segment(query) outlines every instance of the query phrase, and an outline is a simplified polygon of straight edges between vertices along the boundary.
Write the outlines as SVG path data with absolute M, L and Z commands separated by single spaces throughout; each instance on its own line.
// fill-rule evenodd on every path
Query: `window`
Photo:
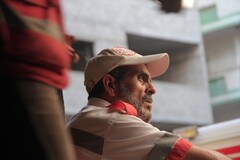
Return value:
M 87 63 L 87 60 L 91 58 L 93 55 L 93 43 L 84 41 L 83 41 L 78 40 L 73 42 L 72 46 L 79 54 L 80 52 L 80 61 L 77 63 L 72 63 L 71 68 L 73 70 L 83 71 Z
M 200 18 L 201 24 L 205 24 L 216 21 L 217 19 L 218 21 L 218 18 L 216 10 L 216 6 L 210 6 L 212 7 L 205 8 L 200 10 Z
M 224 78 L 217 78 L 219 79 L 210 80 L 209 84 L 210 94 L 211 97 L 214 97 L 226 94 L 226 91 Z

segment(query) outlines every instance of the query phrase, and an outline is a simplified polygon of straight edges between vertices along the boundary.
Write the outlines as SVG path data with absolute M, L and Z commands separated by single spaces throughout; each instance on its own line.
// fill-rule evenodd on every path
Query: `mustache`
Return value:
M 151 103 L 153 102 L 152 96 L 147 94 L 143 96 L 142 101 L 144 102 L 145 101 Z

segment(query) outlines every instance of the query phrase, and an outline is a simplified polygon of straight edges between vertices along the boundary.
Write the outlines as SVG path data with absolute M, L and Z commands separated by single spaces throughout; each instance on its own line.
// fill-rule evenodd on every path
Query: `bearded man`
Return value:
M 160 130 L 149 123 L 151 119 L 152 102 L 153 102 L 152 96 L 156 91 L 152 83 L 152 78 L 163 74 L 167 69 L 169 65 L 169 57 L 167 53 L 163 53 L 151 55 L 143 56 L 129 49 L 121 47 L 115 47 L 102 50 L 99 54 L 89 60 L 84 72 L 84 84 L 88 93 L 88 104 L 78 113 L 72 117 L 67 126 L 71 130 L 76 154 L 78 160 L 221 160 L 230 160 L 229 158 L 217 152 L 197 147 L 186 140 L 178 136 L 163 130 Z

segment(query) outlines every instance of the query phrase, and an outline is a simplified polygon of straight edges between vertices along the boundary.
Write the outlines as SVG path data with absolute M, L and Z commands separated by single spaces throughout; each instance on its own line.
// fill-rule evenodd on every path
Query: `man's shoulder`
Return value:
M 138 117 L 121 113 L 117 110 L 106 107 L 100 107 L 92 105 L 87 105 L 89 106 L 84 107 L 80 112 L 75 115 L 68 121 L 67 126 L 67 127 L 82 128 L 87 129 L 90 127 L 98 128 L 101 129 L 113 127 L 116 127 L 123 124 L 128 125 L 135 124 L 142 127 L 145 126 L 149 126 L 150 124 L 144 122 L 139 118 Z
M 83 122 L 88 121 L 92 121 L 90 120 L 96 121 L 95 124 L 98 123 L 102 121 L 108 121 L 109 119 L 113 119 L 110 121 L 129 121 L 144 122 L 139 118 L 135 116 L 129 115 L 128 115 L 119 111 L 119 110 L 106 107 L 100 107 L 92 105 L 87 105 L 89 106 L 84 107 L 81 111 L 73 116 L 70 121 L 81 121 Z

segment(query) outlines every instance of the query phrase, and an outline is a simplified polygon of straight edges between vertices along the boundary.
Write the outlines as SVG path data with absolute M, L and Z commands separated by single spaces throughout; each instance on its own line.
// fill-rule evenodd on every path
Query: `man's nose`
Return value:
M 151 94 L 152 95 L 156 93 L 156 89 L 154 87 L 152 83 L 149 83 L 148 85 L 148 89 L 147 90 L 148 94 Z

